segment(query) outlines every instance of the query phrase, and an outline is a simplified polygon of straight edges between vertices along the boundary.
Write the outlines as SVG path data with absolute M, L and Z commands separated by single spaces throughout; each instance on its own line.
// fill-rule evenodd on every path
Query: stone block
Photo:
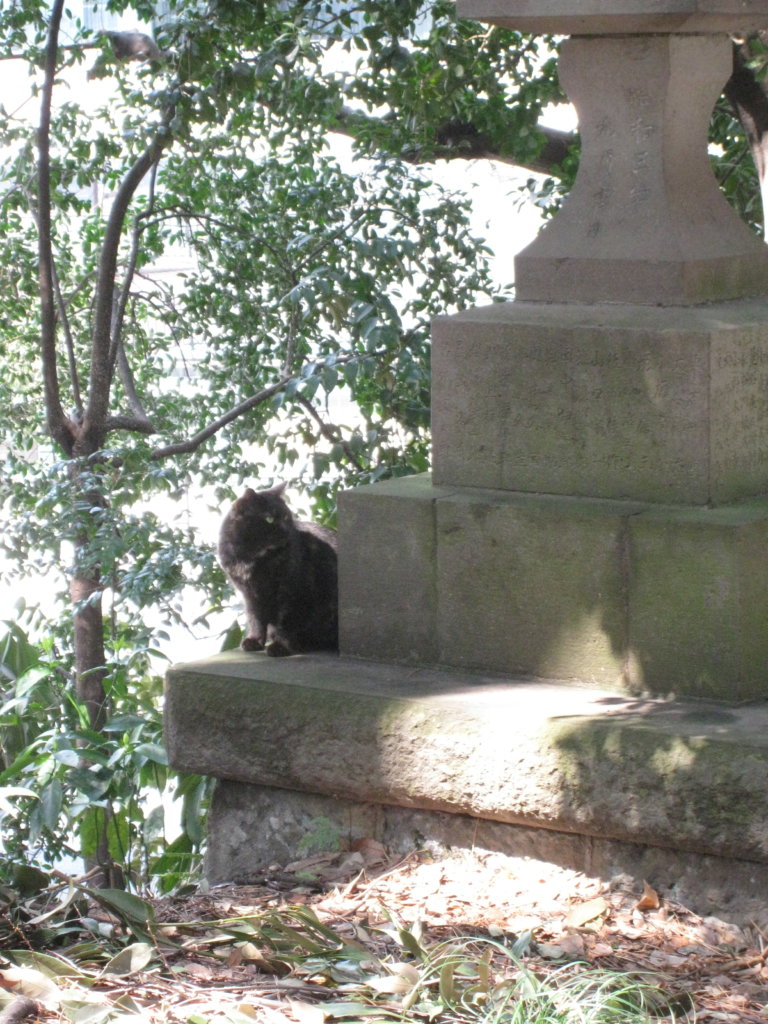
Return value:
M 628 647 L 625 566 L 626 521 L 637 507 L 622 503 L 521 496 L 492 492 L 467 491 L 442 498 L 437 505 L 437 568 L 439 652 L 442 664 L 553 678 L 574 678 L 591 685 L 621 687 L 624 683 Z
M 629 641 L 638 687 L 663 696 L 666 690 L 697 697 L 734 701 L 764 699 L 768 694 L 768 503 L 765 499 L 723 509 L 671 509 L 647 511 L 629 520 L 631 563 L 629 586 Z
M 431 488 L 428 477 L 413 477 L 348 493 L 343 499 L 355 513 L 340 519 L 340 549 L 347 554 L 341 590 L 342 654 L 362 658 L 442 665 L 514 675 L 564 679 L 641 694 L 692 696 L 734 701 L 766 698 L 768 687 L 768 498 L 721 507 L 671 506 L 469 489 Z M 380 506 L 378 492 L 391 492 Z M 363 562 L 353 562 L 358 549 Z
M 498 304 L 435 320 L 433 331 L 433 483 L 439 487 L 469 487 L 680 504 L 720 504 L 764 493 L 768 470 L 768 302 L 757 300 L 708 306 L 664 308 L 616 305 L 588 306 L 528 303 Z
M 436 560 L 434 503 L 444 491 L 432 487 L 430 476 L 424 475 L 392 480 L 342 493 L 339 497 L 339 583 L 340 649 L 346 655 L 373 658 L 388 658 L 398 662 L 428 663 L 436 660 Z

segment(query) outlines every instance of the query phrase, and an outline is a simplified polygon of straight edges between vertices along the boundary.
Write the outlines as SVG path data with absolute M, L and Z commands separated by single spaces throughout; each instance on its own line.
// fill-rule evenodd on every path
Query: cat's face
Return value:
M 258 491 L 248 488 L 240 498 L 235 501 L 225 520 L 222 531 L 230 542 L 235 544 L 241 550 L 246 549 L 252 554 L 280 543 L 293 526 L 293 517 L 282 497 L 283 485 L 268 490 Z

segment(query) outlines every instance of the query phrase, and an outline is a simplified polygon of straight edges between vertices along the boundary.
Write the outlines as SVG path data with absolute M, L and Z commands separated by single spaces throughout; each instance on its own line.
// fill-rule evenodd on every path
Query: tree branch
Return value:
M 45 404 L 49 432 L 54 441 L 62 447 L 67 455 L 71 455 L 75 441 L 74 427 L 62 408 L 58 374 L 56 344 L 56 310 L 51 223 L 50 137 L 52 99 L 56 68 L 59 29 L 65 0 L 54 0 L 51 9 L 45 55 L 40 120 L 37 136 L 38 152 L 37 183 L 38 187 L 37 206 L 40 306 L 41 314 L 41 354 Z
M 348 442 L 344 440 L 338 432 L 334 432 L 330 425 L 326 424 L 310 401 L 303 396 L 297 395 L 297 401 L 301 404 L 316 423 L 321 435 L 332 444 L 336 444 L 340 445 L 345 454 L 350 461 L 358 470 L 363 471 L 364 467 L 355 454 Z
M 127 356 L 124 337 L 125 314 L 138 261 L 140 239 L 143 231 L 142 224 L 152 213 L 155 199 L 155 187 L 158 163 L 152 164 L 148 207 L 134 218 L 130 251 L 123 279 L 123 284 L 113 310 L 110 343 L 110 375 L 116 362 L 118 372 L 134 421 L 141 425 L 141 433 L 155 433 L 154 427 L 145 410 L 136 388 L 134 375 Z
M 193 452 L 208 439 L 213 436 L 230 423 L 275 395 L 285 388 L 289 382 L 296 378 L 292 375 L 283 377 L 275 384 L 261 391 L 240 403 L 228 412 L 187 440 L 155 449 L 150 456 L 153 460 L 159 460 L 179 454 L 187 454 Z
M 489 159 L 520 167 L 539 174 L 551 174 L 564 162 L 577 138 L 574 134 L 538 124 L 538 131 L 544 136 L 544 145 L 537 157 L 532 159 L 527 155 L 523 158 L 500 147 L 494 139 L 468 122 L 454 120 L 445 123 L 436 129 L 437 145 L 425 149 L 413 146 L 398 155 L 406 162 L 417 164 L 428 160 Z M 330 131 L 355 139 L 381 122 L 380 118 L 343 106 L 329 127 Z
M 144 177 L 161 156 L 163 151 L 172 140 L 169 124 L 173 116 L 173 108 L 168 108 L 151 143 L 135 162 L 121 183 L 112 205 L 105 230 L 98 270 L 95 307 L 92 327 L 91 364 L 88 401 L 82 433 L 88 451 L 94 451 L 101 447 L 105 436 L 115 354 L 112 345 L 113 305 L 116 285 L 117 257 L 125 219 L 130 202 Z
M 768 163 L 768 97 L 763 83 L 758 80 L 748 64 L 751 55 L 748 43 L 734 44 L 733 51 L 733 70 L 724 90 L 724 94 L 732 106 L 745 131 L 761 183 L 765 180 Z
M 148 418 L 142 417 L 118 414 L 107 419 L 105 427 L 105 433 L 120 430 L 147 435 L 151 435 L 157 432 L 155 426 Z
M 281 391 L 292 381 L 296 380 L 296 374 L 282 376 L 278 382 L 243 401 L 221 417 L 187 440 L 155 449 L 150 456 L 153 460 L 158 460 L 178 454 L 187 454 L 193 452 L 203 443 L 230 423 Z M 342 365 L 365 359 L 382 357 L 387 355 L 385 348 L 364 353 L 351 352 L 333 359 L 333 366 Z M 298 394 L 296 400 L 305 405 L 305 400 Z M 316 367 L 323 365 L 322 363 L 310 364 Z

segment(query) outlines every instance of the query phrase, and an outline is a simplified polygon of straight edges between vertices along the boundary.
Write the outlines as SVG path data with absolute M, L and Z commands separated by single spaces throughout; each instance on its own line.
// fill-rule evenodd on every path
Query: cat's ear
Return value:
M 285 491 L 287 486 L 287 482 L 281 482 L 281 483 L 274 485 L 267 493 L 271 494 L 278 497 L 282 497 Z

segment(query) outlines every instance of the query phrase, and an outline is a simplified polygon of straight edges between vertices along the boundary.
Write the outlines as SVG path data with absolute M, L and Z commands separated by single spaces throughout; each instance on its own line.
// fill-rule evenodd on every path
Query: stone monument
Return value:
M 707 120 L 732 67 L 729 33 L 768 26 L 768 0 L 458 0 L 459 15 L 525 31 L 571 35 L 562 48 L 561 79 L 579 114 L 583 151 L 576 183 L 562 210 L 516 261 L 516 300 L 437 319 L 433 332 L 433 472 L 346 492 L 339 506 L 341 657 L 272 658 L 238 652 L 168 672 L 166 734 L 174 767 L 219 776 L 212 812 L 208 872 L 212 881 L 244 877 L 254 865 L 290 854 L 318 815 L 400 845 L 416 835 L 564 858 L 594 869 L 601 863 L 652 873 L 649 850 L 686 851 L 685 863 L 698 879 L 738 877 L 717 859 L 745 860 L 751 885 L 768 881 L 768 706 L 736 704 L 768 698 L 768 251 L 732 212 L 716 187 L 707 156 Z
M 768 2 L 732 0 L 458 0 L 464 16 L 528 31 L 581 33 L 562 44 L 560 79 L 578 111 L 583 148 L 577 179 L 562 211 L 516 260 L 516 301 L 439 319 L 433 330 L 433 472 L 431 480 L 405 480 L 342 496 L 343 643 L 346 653 L 580 680 L 653 695 L 682 694 L 731 700 L 768 696 L 768 571 L 768 503 L 768 348 L 768 249 L 735 215 L 717 188 L 707 154 L 707 128 L 712 108 L 731 70 L 728 31 L 768 24 Z M 398 521 L 409 543 L 407 586 L 395 564 L 375 594 L 367 595 L 358 564 L 389 566 Z

